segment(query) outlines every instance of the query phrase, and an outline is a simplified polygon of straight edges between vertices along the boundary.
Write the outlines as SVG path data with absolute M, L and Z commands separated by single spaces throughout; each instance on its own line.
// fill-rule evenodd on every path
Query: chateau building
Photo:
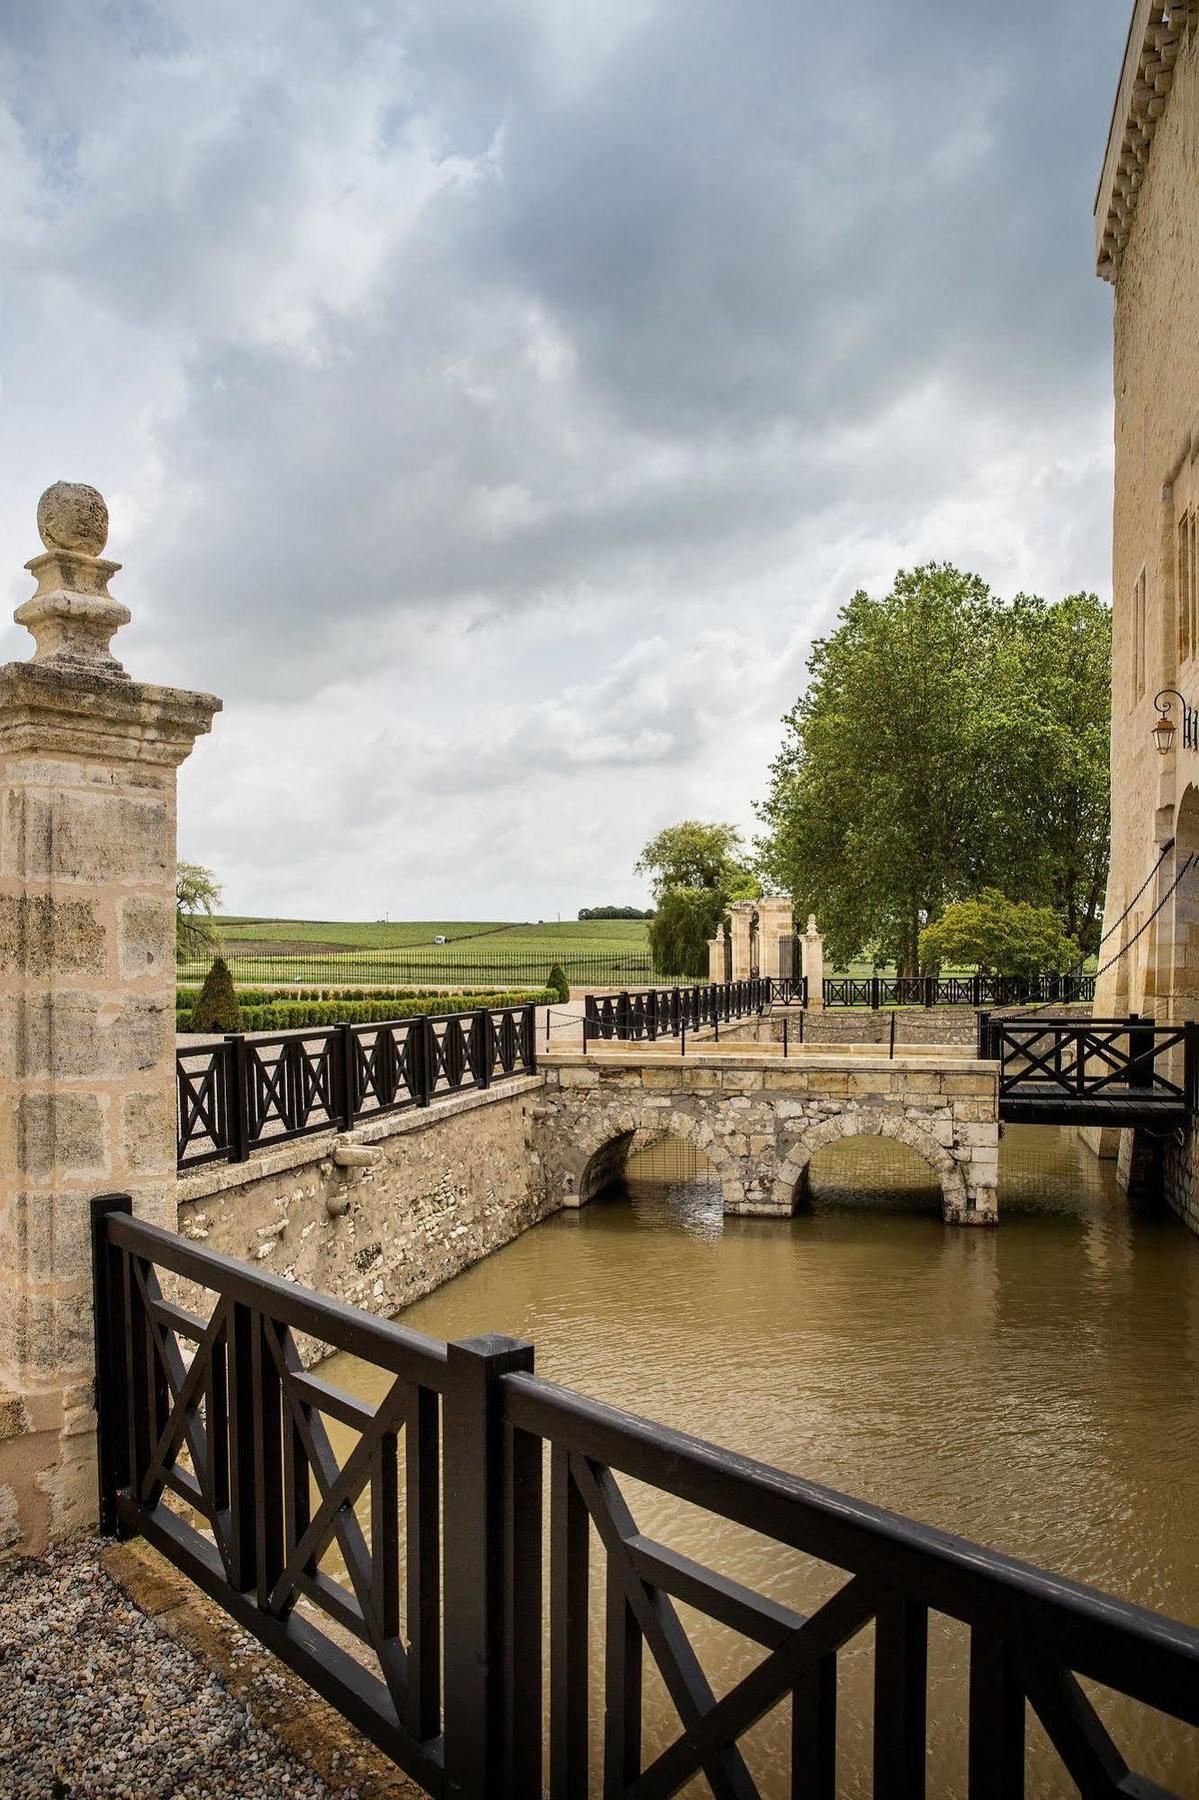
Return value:
M 1112 854 L 1095 1015 L 1101 1017 L 1137 1009 L 1169 1022 L 1199 1017 L 1199 725 L 1188 713 L 1199 697 L 1199 0 L 1136 0 L 1094 209 L 1099 275 L 1112 285 L 1114 301 L 1115 486 L 1114 490 L 1112 748 Z M 1167 1151 L 1167 1188 L 1179 1209 L 1199 1217 L 1191 1192 L 1190 1155 L 1171 1145 Z M 1164 754 L 1152 729 L 1164 716 L 1177 728 Z M 1137 1148 L 1128 1140 L 1120 1146 L 1125 1174 Z

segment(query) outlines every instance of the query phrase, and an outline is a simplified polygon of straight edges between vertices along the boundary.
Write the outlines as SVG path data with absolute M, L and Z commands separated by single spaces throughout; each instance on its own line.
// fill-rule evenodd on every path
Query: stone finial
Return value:
M 38 581 L 37 592 L 14 613 L 15 621 L 28 627 L 37 645 L 32 661 L 71 673 L 129 679 L 109 647 L 115 632 L 132 618 L 128 608 L 108 594 L 107 582 L 122 565 L 100 558 L 108 536 L 108 511 L 102 495 L 89 485 L 57 482 L 43 493 L 37 507 L 38 530 L 46 550 L 25 565 Z
M 816 917 L 814 913 L 809 913 L 807 922 L 806 935 L 813 937 L 818 935 Z
M 37 506 L 37 522 L 39 533 L 47 550 L 64 550 L 82 552 L 94 558 L 102 552 L 107 541 L 109 521 L 108 510 L 102 495 L 90 485 L 56 482 L 43 493 Z

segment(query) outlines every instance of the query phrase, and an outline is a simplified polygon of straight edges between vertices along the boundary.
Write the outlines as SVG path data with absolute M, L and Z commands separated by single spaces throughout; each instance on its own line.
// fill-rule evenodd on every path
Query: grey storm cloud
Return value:
M 94 4 L 21 0 L 0 21 L 0 515 L 12 605 L 24 598 L 35 494 L 56 477 L 93 480 L 109 494 L 121 592 L 136 614 L 123 646 L 133 672 L 218 690 L 228 708 L 184 775 L 183 847 L 220 868 L 233 904 L 285 910 L 535 914 L 640 892 L 630 870 L 641 840 L 673 815 L 717 810 L 747 825 L 809 644 L 855 586 L 883 584 L 899 562 L 940 555 L 975 565 L 1001 592 L 1102 587 L 1107 581 L 1109 295 L 1093 278 L 1089 211 L 1127 20 L 1127 0 L 995 5 L 864 0 L 842 15 L 804 0 L 494 0 L 435 4 Z M 543 828 L 549 812 L 567 821 L 552 855 Z M 24 655 L 21 632 L 5 629 L 5 654 Z

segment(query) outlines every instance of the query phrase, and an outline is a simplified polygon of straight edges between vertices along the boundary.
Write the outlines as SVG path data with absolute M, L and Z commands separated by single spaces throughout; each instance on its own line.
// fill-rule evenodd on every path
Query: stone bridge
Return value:
M 841 1137 L 875 1136 L 904 1143 L 923 1158 L 940 1183 L 944 1221 L 963 1224 L 997 1223 L 998 1103 L 995 1066 L 949 1052 L 936 1056 L 805 1055 L 787 1060 L 745 1048 L 681 1055 L 624 1046 L 590 1055 L 553 1054 L 541 1060 L 546 1083 L 536 1108 L 534 1140 L 550 1205 L 582 1206 L 620 1173 L 629 1152 L 672 1134 L 691 1143 L 710 1161 L 720 1181 L 726 1213 L 788 1217 L 803 1204 L 809 1161 L 818 1150 Z

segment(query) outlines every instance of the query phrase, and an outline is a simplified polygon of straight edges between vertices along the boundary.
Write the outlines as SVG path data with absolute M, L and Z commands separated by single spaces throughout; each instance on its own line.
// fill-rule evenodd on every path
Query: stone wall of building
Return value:
M 787 1217 L 801 1201 L 807 1162 L 821 1147 L 841 1137 L 877 1135 L 910 1145 L 937 1173 L 947 1222 L 989 1225 L 997 1220 L 998 1104 L 995 1066 L 948 1053 L 931 1066 L 928 1058 L 856 1058 L 849 1068 L 843 1058 L 806 1056 L 802 1066 L 779 1059 L 705 1051 L 701 1056 L 553 1056 L 542 1060 L 546 1085 L 535 1109 L 535 1134 L 549 1207 L 584 1204 L 612 1177 L 624 1153 L 669 1134 L 694 1143 L 711 1162 L 721 1183 L 726 1212 Z
M 431 1109 L 393 1114 L 348 1133 L 330 1132 L 282 1144 L 277 1151 L 256 1154 L 245 1164 L 211 1164 L 179 1179 L 176 1185 L 179 1230 L 187 1239 L 388 1317 L 467 1268 L 539 1221 L 550 1209 L 532 1132 L 543 1078 L 533 1075 L 440 1101 Z
M 1114 283 L 1114 520 L 1113 524 L 1112 847 L 1104 918 L 1112 934 L 1103 954 L 1117 958 L 1099 981 L 1094 1012 L 1101 1017 L 1137 1010 L 1171 1023 L 1199 1016 L 1199 862 L 1174 886 L 1189 857 L 1199 851 L 1199 754 L 1183 745 L 1181 727 L 1169 754 L 1159 755 L 1152 736 L 1158 692 L 1177 688 L 1192 705 L 1199 699 L 1199 639 L 1194 548 L 1182 552 L 1183 528 L 1199 507 L 1199 208 L 1195 203 L 1199 150 L 1199 44 L 1194 7 L 1162 27 L 1161 12 L 1138 0 L 1101 184 L 1097 217 L 1100 273 Z M 1199 1159 L 1190 1152 L 1164 1161 L 1180 1213 L 1193 1224 L 1199 1205 L 1176 1189 Z M 1121 1146 L 1121 1172 L 1143 1167 L 1141 1149 L 1129 1139 Z M 1143 78 L 1146 54 L 1155 61 L 1154 81 Z M 1176 697 L 1169 701 L 1175 725 L 1183 724 Z

